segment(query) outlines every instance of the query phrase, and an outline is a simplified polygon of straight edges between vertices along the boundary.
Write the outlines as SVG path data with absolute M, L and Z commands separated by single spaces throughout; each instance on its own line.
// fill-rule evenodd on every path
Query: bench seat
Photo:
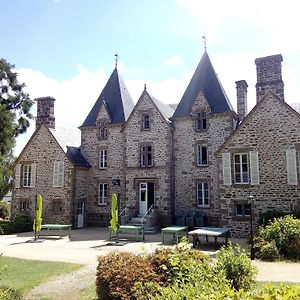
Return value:
M 53 235 L 54 236 L 58 236 L 61 238 L 66 231 L 70 239 L 71 235 L 71 231 L 72 225 L 56 224 L 44 224 L 42 225 L 41 226 L 41 230 L 38 234 L 38 237 L 43 236 L 49 236 Z
M 187 236 L 187 232 L 188 228 L 187 226 L 168 226 L 170 227 L 166 227 L 161 230 L 162 232 L 162 244 L 165 244 L 165 235 L 167 234 L 171 234 L 172 236 L 172 242 L 175 242 L 177 245 L 180 237 Z
M 145 237 L 144 228 L 144 226 L 130 225 L 120 225 L 118 231 L 118 237 L 130 239 L 131 238 L 135 239 L 137 241 L 144 241 Z M 109 240 L 116 239 L 116 233 L 112 232 L 111 227 L 110 225 L 109 228 Z

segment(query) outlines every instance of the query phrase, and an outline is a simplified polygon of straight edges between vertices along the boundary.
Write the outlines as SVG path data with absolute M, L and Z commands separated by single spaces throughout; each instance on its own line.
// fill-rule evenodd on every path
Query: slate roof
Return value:
M 134 106 L 134 103 L 120 75 L 116 67 L 115 68 L 101 93 L 93 107 L 88 115 L 82 125 L 83 127 L 88 126 L 92 126 L 96 125 L 96 120 L 102 105 L 104 101 L 112 123 L 124 123 L 128 118 Z
M 189 84 L 182 97 L 180 102 L 177 107 L 173 117 L 179 117 L 190 116 L 191 110 L 194 103 L 201 90 L 207 100 L 212 112 L 217 113 L 229 111 L 233 111 L 233 108 L 218 78 L 215 72 L 208 55 L 206 51 L 205 51 L 195 71 Z
M 174 109 L 170 106 L 160 101 L 156 98 L 148 93 L 149 97 L 151 98 L 154 103 L 165 119 L 166 121 L 170 122 L 170 119 L 174 113 Z
M 80 130 L 76 128 L 68 128 L 56 127 L 56 129 L 49 129 L 52 134 L 63 150 L 72 163 L 76 166 L 86 167 L 90 167 L 90 164 L 88 162 L 81 153 L 79 148 L 81 141 Z

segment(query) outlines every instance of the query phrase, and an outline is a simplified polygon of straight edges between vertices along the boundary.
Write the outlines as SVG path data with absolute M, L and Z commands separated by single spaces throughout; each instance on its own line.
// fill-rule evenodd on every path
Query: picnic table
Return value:
M 172 236 L 172 241 L 174 241 L 177 245 L 179 241 L 179 237 L 186 236 L 187 236 L 187 232 L 188 228 L 187 226 L 170 226 L 162 229 L 162 244 L 166 243 L 165 242 L 165 235 L 167 234 L 171 234 Z
M 63 233 L 67 231 L 68 233 L 69 239 L 71 236 L 71 231 L 72 225 L 56 224 L 45 224 L 41 225 L 41 230 L 38 234 L 38 237 L 42 236 L 51 235 L 57 235 L 61 238 L 63 234 Z
M 208 242 L 209 235 L 210 236 L 214 238 L 215 245 L 217 246 L 217 240 L 220 236 L 221 237 L 225 238 L 225 243 L 228 244 L 228 240 L 230 232 L 229 229 L 220 227 L 201 227 L 192 231 L 188 232 L 188 235 L 192 236 L 193 240 L 193 247 L 194 247 L 198 244 L 200 244 L 200 238 L 201 236 L 205 236 L 206 238 L 206 242 Z
M 120 225 L 118 229 L 118 234 L 120 238 L 127 238 L 127 239 L 132 237 L 133 238 L 137 241 L 144 241 L 145 237 L 144 226 L 130 225 Z M 111 240 L 115 238 L 116 238 L 116 234 L 111 230 L 111 226 L 109 226 L 109 239 Z M 132 234 L 134 236 L 129 236 Z

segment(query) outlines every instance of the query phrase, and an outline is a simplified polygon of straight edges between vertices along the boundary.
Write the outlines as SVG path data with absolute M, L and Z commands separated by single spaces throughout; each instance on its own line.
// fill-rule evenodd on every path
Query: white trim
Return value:
M 234 153 L 233 157 L 233 161 L 234 177 L 234 183 L 237 184 L 249 184 L 250 182 L 249 165 L 249 154 L 245 152 L 243 153 Z M 243 162 L 242 157 L 245 155 L 247 158 L 247 181 L 244 181 L 243 166 Z M 240 181 L 236 181 L 236 174 L 235 157 L 239 156 L 239 162 L 240 168 L 239 172 L 240 176 Z
M 210 186 L 208 182 L 197 182 L 197 196 L 196 194 L 197 200 L 197 206 L 200 207 L 209 207 L 209 186 Z M 206 205 L 205 202 L 205 194 L 206 188 L 205 190 L 205 185 L 207 185 L 207 199 L 208 203 Z M 199 185 L 201 185 L 201 197 L 197 197 L 199 196 Z M 201 204 L 199 204 L 199 200 L 201 200 Z
M 108 185 L 109 184 L 105 183 L 102 182 L 98 184 L 98 205 L 107 205 L 108 193 Z M 103 188 L 100 188 L 101 187 Z

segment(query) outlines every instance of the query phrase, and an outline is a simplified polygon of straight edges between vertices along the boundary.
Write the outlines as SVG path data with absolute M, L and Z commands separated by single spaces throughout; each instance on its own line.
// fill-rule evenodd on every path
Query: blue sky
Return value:
M 68 0 L 0 0 L 1 6 L 0 31 L 2 39 L 0 49 L 0 56 L 15 64 L 21 81 L 26 83 L 28 91 L 32 97 L 53 96 L 57 99 L 55 103 L 56 124 L 61 127 L 76 127 L 80 126 L 100 93 L 114 66 L 114 53 L 120 54 L 118 66 L 124 80 L 136 103 L 146 82 L 148 91 L 166 103 L 175 103 L 179 101 L 204 51 L 202 36 L 206 34 L 208 52 L 217 73 L 234 107 L 235 105 L 235 81 L 245 79 L 249 84 L 248 95 L 250 109 L 255 103 L 255 85 L 256 81 L 255 58 L 279 53 L 283 54 L 283 79 L 285 83 L 285 96 L 288 103 L 300 102 L 300 86 L 298 82 L 300 77 L 300 42 L 298 31 L 300 27 L 298 2 L 293 0 L 281 1 L 276 0 L 270 1 L 202 0 Z M 34 130 L 34 121 L 28 133 L 18 139 L 16 153 L 20 151 Z

